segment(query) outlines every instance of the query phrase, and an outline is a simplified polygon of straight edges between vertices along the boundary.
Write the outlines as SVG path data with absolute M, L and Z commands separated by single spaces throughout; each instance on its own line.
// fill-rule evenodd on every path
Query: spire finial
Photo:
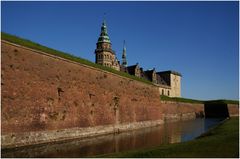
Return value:
M 126 43 L 124 39 L 123 44 L 123 51 L 125 55 L 126 53 Z
M 105 17 L 106 13 L 104 13 L 104 18 L 102 23 L 100 36 L 98 40 L 98 42 L 104 42 L 111 43 L 108 35 L 106 22 Z
M 126 67 L 127 67 L 127 63 L 126 54 L 126 50 L 125 39 L 124 41 L 123 47 L 122 60 L 122 65 Z
M 106 24 L 106 12 L 104 12 L 103 21 L 104 24 Z

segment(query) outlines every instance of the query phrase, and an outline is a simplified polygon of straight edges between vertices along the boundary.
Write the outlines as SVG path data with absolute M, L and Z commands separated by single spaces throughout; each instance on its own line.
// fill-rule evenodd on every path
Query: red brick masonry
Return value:
M 51 55 L 7 42 L 2 40 L 2 51 L 1 55 L 2 61 L 1 75 L 2 101 L 1 125 L 2 131 L 2 147 L 12 147 L 56 140 L 78 137 L 83 135 L 88 136 L 97 135 L 101 132 L 109 133 L 117 128 L 119 130 L 126 130 L 160 124 L 166 120 L 177 120 L 182 119 L 195 118 L 197 114 L 202 113 L 204 108 L 203 104 L 189 104 L 183 103 L 161 102 L 157 87 L 123 77 L 98 69 L 87 66 Z M 108 131 L 104 131 L 105 127 Z

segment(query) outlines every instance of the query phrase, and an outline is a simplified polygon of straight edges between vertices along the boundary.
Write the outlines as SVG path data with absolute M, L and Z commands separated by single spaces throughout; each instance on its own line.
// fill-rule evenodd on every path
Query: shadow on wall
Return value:
M 226 118 L 224 117 L 229 117 L 228 105 L 224 103 L 206 103 L 204 104 L 205 116 L 207 118 L 217 118 L 222 117 Z

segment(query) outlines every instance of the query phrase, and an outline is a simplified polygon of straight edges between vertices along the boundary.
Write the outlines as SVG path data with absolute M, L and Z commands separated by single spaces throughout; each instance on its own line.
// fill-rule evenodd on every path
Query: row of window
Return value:
M 112 61 L 112 56 L 108 55 L 104 55 L 104 59 L 111 59 Z M 103 57 L 103 55 L 101 54 L 99 54 L 97 55 L 98 59 L 102 59 Z
M 162 89 L 162 93 L 160 94 L 170 96 L 170 91 L 168 89 L 167 92 L 163 90 L 165 89 Z M 168 94 L 165 94 L 166 93 Z
M 109 63 L 103 63 L 104 66 L 112 67 L 111 66 Z

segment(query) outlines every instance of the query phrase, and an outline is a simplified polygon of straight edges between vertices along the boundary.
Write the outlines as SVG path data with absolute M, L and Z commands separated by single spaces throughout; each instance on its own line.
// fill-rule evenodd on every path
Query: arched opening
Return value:
M 164 89 L 162 89 L 162 95 L 164 95 Z

